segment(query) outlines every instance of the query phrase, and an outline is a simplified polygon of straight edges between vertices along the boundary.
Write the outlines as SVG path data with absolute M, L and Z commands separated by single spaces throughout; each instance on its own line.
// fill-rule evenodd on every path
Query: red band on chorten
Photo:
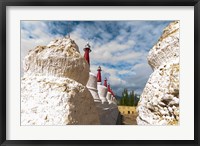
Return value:
M 89 43 L 88 42 L 83 50 L 85 51 L 84 57 L 90 66 L 90 59 L 89 54 L 91 51 Z
M 108 83 L 108 92 L 112 93 L 111 92 L 110 83 L 109 85 Z
M 107 78 L 105 78 L 104 81 L 104 86 L 107 87 Z
M 100 65 L 98 69 L 97 72 L 98 70 L 97 77 L 97 82 L 101 82 L 101 70 L 102 72 Z

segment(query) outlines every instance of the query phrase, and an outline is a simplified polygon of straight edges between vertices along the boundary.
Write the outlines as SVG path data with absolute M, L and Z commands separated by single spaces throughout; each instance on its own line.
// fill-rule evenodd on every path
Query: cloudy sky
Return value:
M 96 74 L 98 66 L 101 66 L 102 70 L 102 79 L 107 78 L 113 90 L 116 94 L 120 96 L 124 88 L 128 88 L 128 91 L 134 90 L 136 93 L 141 94 L 150 74 L 152 73 L 152 70 L 148 64 L 146 59 L 149 51 L 157 41 L 161 35 L 163 30 L 171 21 L 21 21 L 21 58 L 23 59 L 30 49 L 32 49 L 39 45 L 47 45 L 50 41 L 67 35 L 70 33 L 71 38 L 76 42 L 79 47 L 80 53 L 84 55 L 83 49 L 86 44 L 86 41 L 90 43 L 92 52 L 90 54 L 91 67 L 91 71 Z

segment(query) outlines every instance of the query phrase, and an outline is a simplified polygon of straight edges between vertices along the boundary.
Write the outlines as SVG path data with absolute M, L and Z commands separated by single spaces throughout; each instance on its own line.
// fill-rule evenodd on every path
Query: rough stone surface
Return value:
M 57 39 L 51 42 L 46 46 L 38 46 L 33 50 L 31 50 L 24 60 L 24 70 L 26 74 L 40 76 L 49 76 L 66 77 L 70 78 L 84 85 L 86 85 L 87 82 L 89 77 L 89 65 L 81 55 L 79 51 L 78 47 L 72 39 L 68 38 L 64 38 L 60 39 Z
M 97 107 L 100 120 L 100 123 L 103 125 L 116 125 L 119 112 L 118 108 L 116 104 L 102 104 Z
M 150 50 L 148 57 L 148 61 L 154 71 L 151 75 L 146 85 L 139 101 L 137 109 L 138 113 L 137 122 L 138 125 L 175 125 L 179 124 L 179 21 L 176 21 L 169 24 L 169 26 L 165 28 L 163 33 L 156 45 Z
M 179 21 L 175 21 L 175 22 L 169 24 L 164 30 L 162 35 L 156 45 L 154 45 L 152 49 L 151 49 L 147 58 L 150 66 L 154 69 L 154 70 L 158 68 L 162 65 L 168 63 L 166 62 L 170 62 L 175 59 L 179 58 Z
M 94 124 L 100 124 L 98 113 L 92 96 L 87 87 L 85 86 L 88 80 L 89 76 L 89 66 L 83 57 L 79 53 L 78 48 L 74 41 L 69 38 L 65 38 L 52 41 L 49 45 L 42 47 L 37 47 L 28 54 L 25 58 L 24 65 L 25 63 L 25 71 L 24 75 L 21 79 L 21 125 L 58 125 L 77 124 L 81 125 Z
M 48 125 L 83 124 L 98 124 L 98 120 L 97 115 L 96 108 L 94 104 L 93 98 L 91 98 L 91 95 L 87 88 L 81 84 L 73 80 L 66 78 L 57 77 L 53 77 L 49 78 L 49 76 L 31 76 L 27 77 L 22 77 L 22 84 L 21 88 L 23 92 L 22 91 L 21 97 L 22 95 L 21 105 L 22 121 L 22 125 Z

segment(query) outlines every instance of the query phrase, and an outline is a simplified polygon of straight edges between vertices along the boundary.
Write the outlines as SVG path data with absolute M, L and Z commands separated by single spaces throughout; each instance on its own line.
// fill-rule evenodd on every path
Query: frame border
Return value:
M 200 94 L 200 90 L 198 90 L 199 84 L 199 73 L 200 69 L 198 65 L 200 64 L 200 59 L 198 58 L 200 55 L 199 47 L 200 39 L 200 28 L 199 30 L 200 22 L 200 0 L 122 0 L 92 0 L 47 0 L 0 0 L 0 23 L 0 39 L 0 70 L 1 68 L 0 77 L 0 122 L 0 142 L 1 146 L 17 146 L 26 145 L 31 146 L 35 145 L 42 146 L 53 145 L 51 146 L 72 145 L 74 146 L 79 145 L 84 145 L 84 146 L 93 144 L 97 145 L 103 145 L 112 144 L 117 146 L 126 145 L 138 145 L 142 146 L 147 145 L 151 146 L 157 144 L 164 146 L 166 145 L 187 146 L 198 146 L 200 142 L 200 138 L 199 134 L 200 128 L 199 123 L 200 119 L 199 114 L 200 109 L 198 105 L 200 105 L 198 98 Z M 194 96 L 195 94 L 194 101 L 194 140 L 116 140 L 118 141 L 110 140 L 75 140 L 77 141 L 71 140 L 6 140 L 6 7 L 9 6 L 194 6 L 194 69 L 195 67 L 194 74 Z

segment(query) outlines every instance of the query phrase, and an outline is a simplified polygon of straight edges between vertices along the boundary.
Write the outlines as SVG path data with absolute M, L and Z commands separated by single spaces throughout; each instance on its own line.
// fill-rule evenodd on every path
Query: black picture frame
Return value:
M 0 52 L 0 66 L 1 70 L 0 75 L 0 85 L 1 83 L 0 90 L 0 144 L 3 146 L 17 146 L 26 145 L 31 146 L 35 145 L 39 146 L 56 145 L 54 146 L 65 145 L 105 145 L 110 144 L 118 146 L 125 145 L 139 146 L 150 145 L 160 145 L 164 146 L 166 145 L 170 145 L 183 146 L 181 145 L 190 146 L 195 146 L 199 145 L 200 141 L 199 136 L 199 113 L 200 108 L 199 107 L 200 103 L 199 96 L 199 73 L 200 67 L 199 69 L 200 60 L 199 58 L 200 54 L 199 47 L 200 39 L 199 34 L 200 36 L 200 28 L 199 30 L 200 22 L 200 4 L 199 0 L 122 0 L 63 0 L 0 0 L 0 33 L 1 31 L 0 43 L 1 47 Z M 194 99 L 194 140 L 115 140 L 117 141 L 109 140 L 75 140 L 77 141 L 71 140 L 60 140 L 62 141 L 56 140 L 7 140 L 6 137 L 6 76 L 6 6 L 194 6 L 194 66 L 195 70 L 194 71 L 194 94 L 195 92 Z

